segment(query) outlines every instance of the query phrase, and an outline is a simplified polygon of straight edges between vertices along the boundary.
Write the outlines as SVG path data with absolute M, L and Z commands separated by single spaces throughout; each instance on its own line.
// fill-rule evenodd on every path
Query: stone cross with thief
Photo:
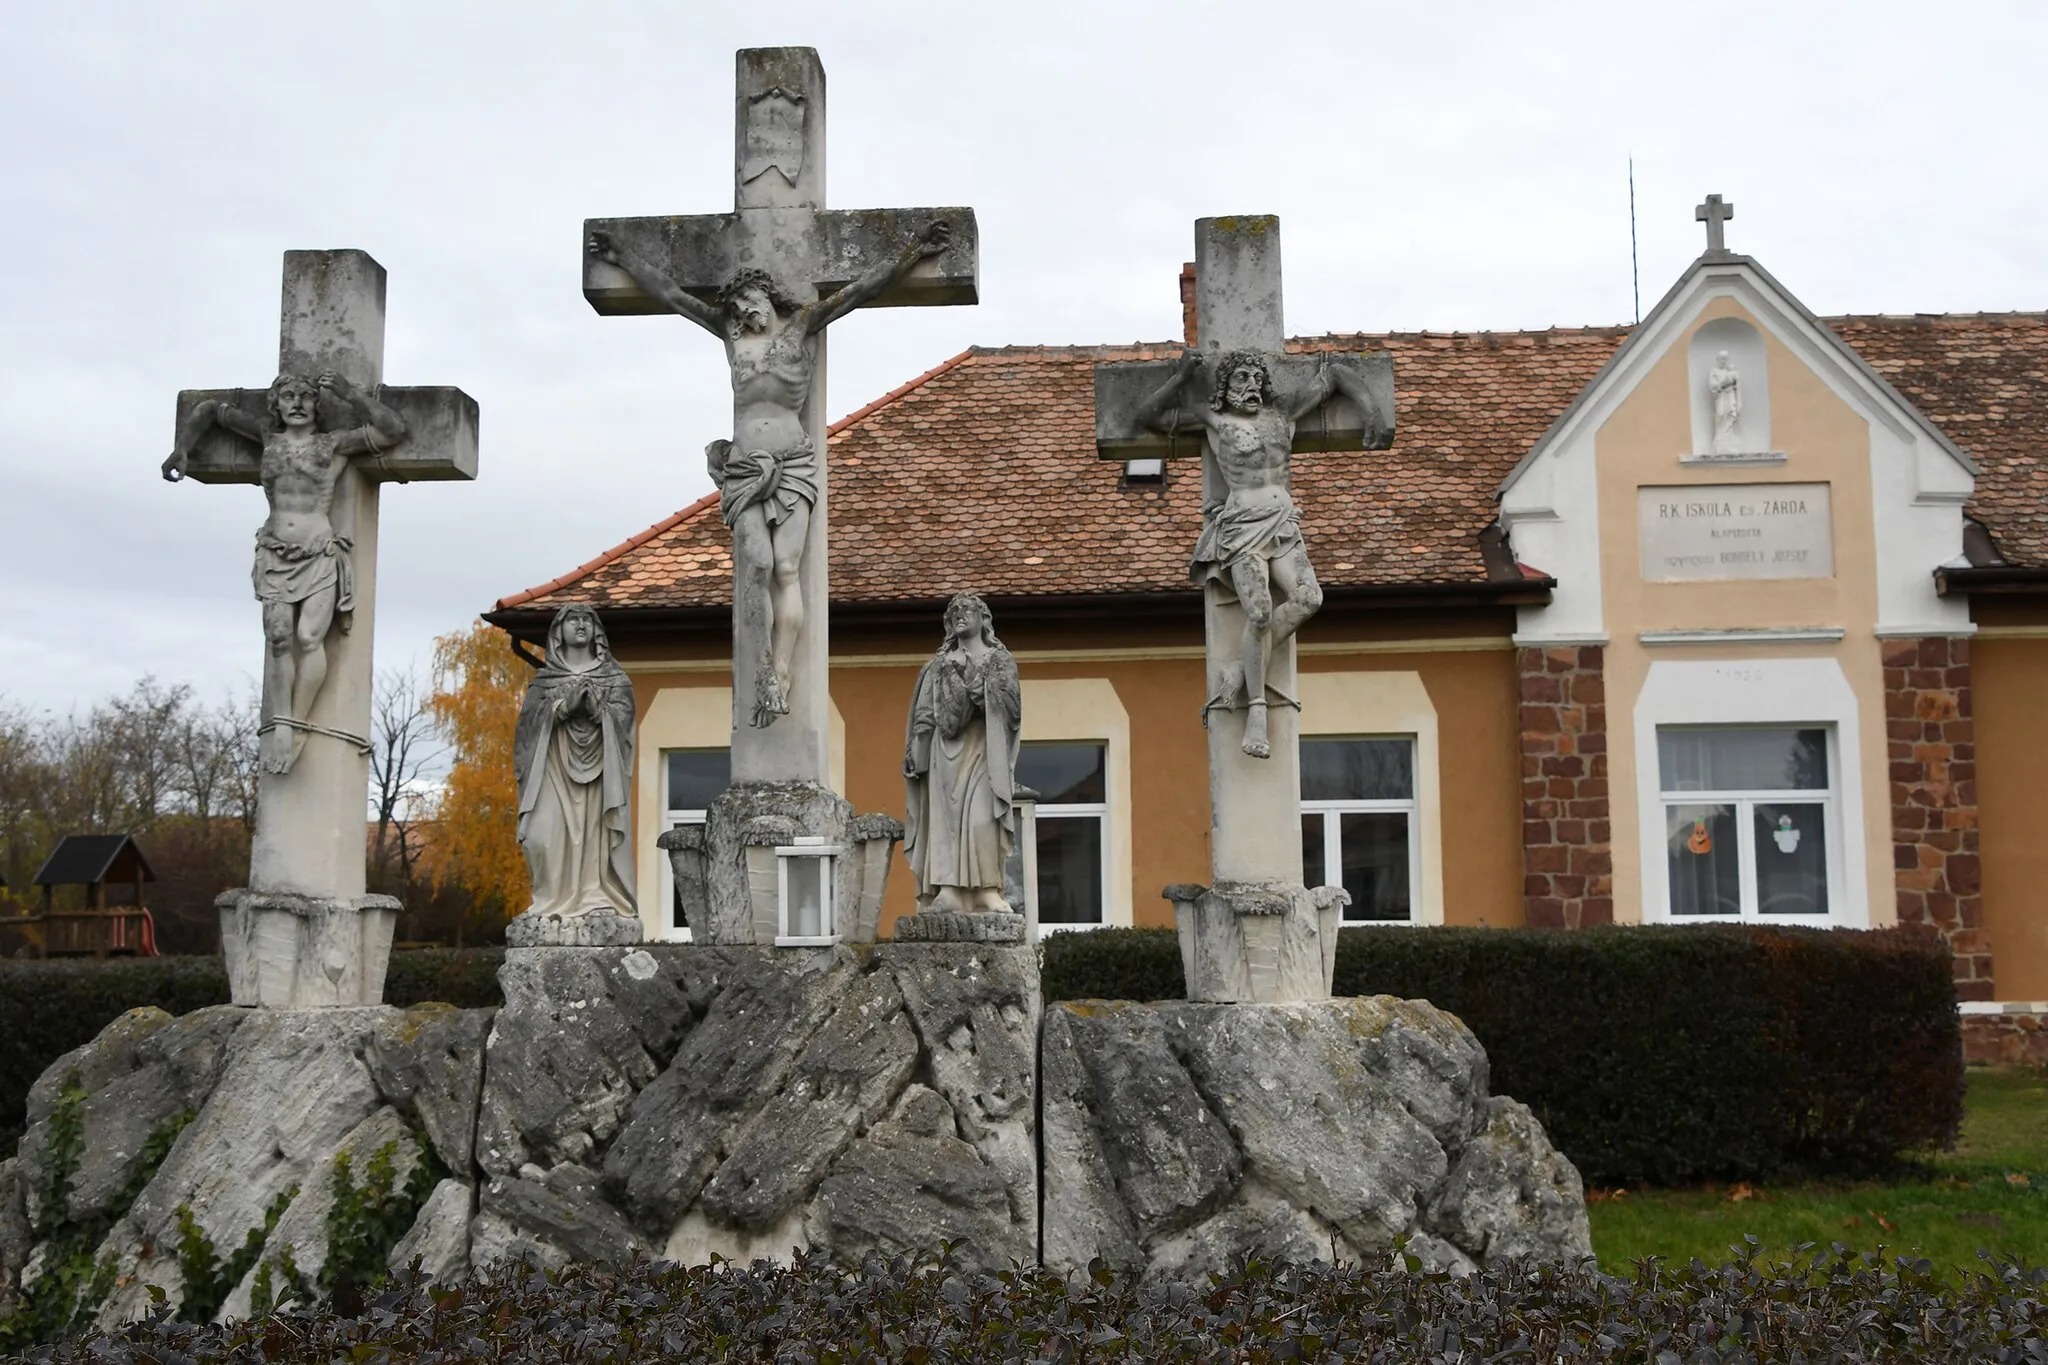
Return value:
M 161 468 L 166 480 L 261 484 L 269 514 L 257 533 L 252 576 L 267 645 L 259 726 L 259 781 L 249 887 L 222 900 L 235 1003 L 256 1003 L 254 978 L 239 975 L 236 953 L 249 939 L 226 920 L 229 898 L 266 897 L 322 924 L 306 941 L 322 940 L 312 983 L 292 984 L 297 951 L 260 954 L 281 974 L 261 989 L 261 1004 L 373 1003 L 381 997 L 382 964 L 362 959 L 357 930 L 334 919 L 338 907 L 351 922 L 365 897 L 363 818 L 367 793 L 379 499 L 381 483 L 475 478 L 479 411 L 473 399 L 452 387 L 388 388 L 381 385 L 386 275 L 364 251 L 287 251 L 284 262 L 278 373 L 267 389 L 183 391 L 178 398 L 175 449 Z
M 743 49 L 737 56 L 735 210 L 729 214 L 589 220 L 585 223 L 584 293 L 600 314 L 677 313 L 720 338 L 731 370 L 734 434 L 711 443 L 706 455 L 734 541 L 733 782 L 826 782 L 829 744 L 825 334 L 826 326 L 858 307 L 973 303 L 977 295 L 977 229 L 970 209 L 825 210 L 825 74 L 812 48 Z
M 1209 738 L 1213 867 L 1219 896 L 1229 888 L 1260 888 L 1236 914 L 1267 914 L 1301 899 L 1300 783 L 1294 634 L 1323 602 L 1291 492 L 1291 456 L 1298 452 L 1379 449 L 1391 444 L 1394 428 L 1393 366 L 1389 356 L 1339 352 L 1291 354 L 1284 349 L 1279 221 L 1269 215 L 1204 218 L 1196 223 L 1197 345 L 1176 361 L 1106 362 L 1095 369 L 1098 452 L 1112 458 L 1201 454 L 1203 471 L 1203 528 L 1191 555 L 1190 577 L 1204 592 L 1208 693 L 1203 715 Z

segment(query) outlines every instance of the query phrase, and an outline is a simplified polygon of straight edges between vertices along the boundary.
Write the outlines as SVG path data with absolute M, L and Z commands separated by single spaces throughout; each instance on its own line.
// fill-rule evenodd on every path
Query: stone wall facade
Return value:
M 1572 928 L 1611 923 L 1614 919 L 1603 648 L 1597 645 L 1517 649 L 1526 921 L 1531 927 Z
M 1930 925 L 1944 936 L 1953 951 L 1958 999 L 1994 999 L 1992 949 L 1983 919 L 1980 873 L 1975 738 L 1971 704 L 1970 642 L 1965 638 L 1936 636 L 1882 643 L 1896 911 L 1901 924 Z
M 2048 1067 L 2048 1002 L 2012 1003 L 1990 1013 L 1966 1012 L 1961 1017 L 1961 1033 L 1965 1063 Z

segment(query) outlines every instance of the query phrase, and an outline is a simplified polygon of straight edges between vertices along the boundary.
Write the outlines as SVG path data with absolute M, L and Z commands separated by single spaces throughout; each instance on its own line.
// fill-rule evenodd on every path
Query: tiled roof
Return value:
M 1165 484 L 1125 484 L 1121 463 L 1095 455 L 1092 368 L 1099 361 L 1174 357 L 1179 344 L 1153 346 L 978 348 L 966 351 L 832 426 L 830 575 L 835 602 L 922 601 L 969 589 L 1006 597 L 1180 591 L 1201 518 L 1199 465 L 1178 461 Z M 1319 576 L 1329 588 L 1485 583 L 1478 536 L 1494 519 L 1494 489 L 1628 336 L 1626 327 L 1519 332 L 1358 334 L 1292 342 L 1290 350 L 1386 350 L 1394 355 L 1399 433 L 1390 451 L 1296 455 L 1293 483 Z M 2015 562 L 2048 563 L 2048 314 L 1828 318 L 1828 323 L 1982 465 L 1977 495 L 1970 507 Z M 550 609 L 576 601 L 623 609 L 721 606 L 730 601 L 729 534 L 709 497 L 560 578 L 498 602 L 498 608 Z
M 2048 567 L 2048 313 L 2031 313 L 1845 317 L 1825 320 L 1832 329 L 1979 464 L 1975 494 L 1965 510 L 1986 525 L 2003 555 L 2016 564 Z

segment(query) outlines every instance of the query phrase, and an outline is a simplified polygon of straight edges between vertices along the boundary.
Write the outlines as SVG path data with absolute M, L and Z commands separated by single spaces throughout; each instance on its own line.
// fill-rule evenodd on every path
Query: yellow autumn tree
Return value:
M 453 760 L 434 812 L 433 871 L 439 884 L 464 891 L 474 907 L 473 928 L 493 928 L 525 907 L 529 899 L 529 878 L 516 836 L 518 798 L 513 749 L 518 714 L 531 669 L 511 651 L 508 634 L 480 620 L 468 630 L 437 637 L 434 653 L 435 684 L 428 708 Z

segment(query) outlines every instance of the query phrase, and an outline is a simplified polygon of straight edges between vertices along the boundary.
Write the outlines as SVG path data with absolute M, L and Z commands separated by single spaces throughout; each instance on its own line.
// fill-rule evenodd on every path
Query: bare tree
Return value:
M 405 883 L 411 882 L 421 847 L 419 816 L 426 803 L 430 776 L 445 757 L 430 718 L 417 674 L 410 668 L 381 675 L 373 699 L 371 771 L 372 816 L 375 822 L 373 859 L 380 876 L 388 882 L 394 874 Z

